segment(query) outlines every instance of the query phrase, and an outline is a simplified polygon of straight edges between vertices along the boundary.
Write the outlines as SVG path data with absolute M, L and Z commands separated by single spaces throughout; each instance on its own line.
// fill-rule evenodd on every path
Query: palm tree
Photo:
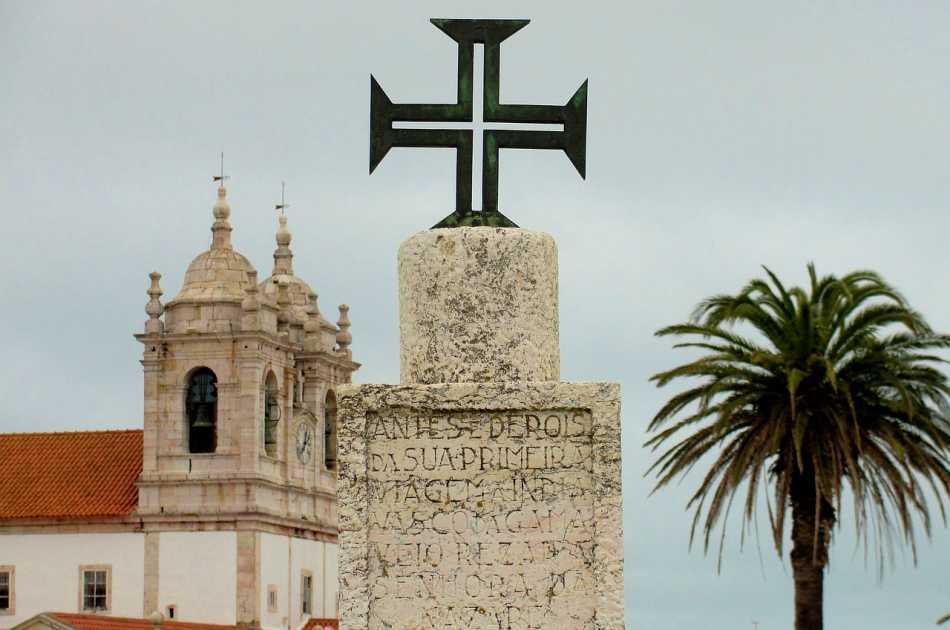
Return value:
M 656 335 L 686 337 L 677 346 L 702 350 L 700 358 L 652 377 L 659 387 L 679 378 L 699 379 L 699 383 L 670 398 L 651 421 L 648 447 L 665 449 L 650 468 L 660 489 L 708 456 L 712 462 L 686 507 L 694 510 L 690 545 L 701 530 L 707 553 L 714 530 L 721 526 L 724 539 L 730 509 L 737 497 L 742 508 L 742 539 L 755 518 L 759 494 L 764 492 L 773 541 L 780 558 L 790 507 L 792 565 L 795 588 L 795 629 L 822 630 L 823 581 L 831 537 L 847 488 L 852 499 L 858 538 L 873 545 L 882 564 L 896 534 L 916 553 L 916 529 L 921 526 L 929 538 L 932 518 L 927 498 L 934 496 L 946 525 L 944 497 L 950 497 L 950 423 L 948 378 L 935 367 L 946 361 L 933 352 L 950 347 L 950 336 L 934 333 L 921 315 L 910 309 L 903 296 L 870 270 L 819 278 L 809 264 L 810 288 L 787 288 L 766 268 L 767 279 L 754 279 L 736 295 L 715 296 L 700 303 L 689 322 L 661 329 Z

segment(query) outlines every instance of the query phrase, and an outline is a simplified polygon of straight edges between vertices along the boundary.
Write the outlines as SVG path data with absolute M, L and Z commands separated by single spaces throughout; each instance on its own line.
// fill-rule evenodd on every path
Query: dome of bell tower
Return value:
M 232 249 L 220 250 L 212 249 L 198 255 L 190 264 L 186 272 L 183 286 L 172 302 L 187 301 L 202 301 L 206 302 L 229 301 L 239 302 L 243 299 L 248 282 L 248 272 L 255 270 L 249 260 L 241 254 Z
M 166 324 L 173 332 L 226 330 L 240 326 L 240 306 L 250 282 L 247 274 L 256 271 L 247 258 L 235 250 L 231 242 L 232 227 L 229 221 L 231 210 L 224 185 L 217 189 L 217 199 L 213 206 L 212 242 L 210 248 L 194 258 L 187 268 L 181 290 L 166 306 Z M 215 308 L 202 310 L 203 305 L 220 305 Z
M 245 290 L 248 285 L 248 272 L 255 269 L 247 258 L 235 250 L 231 243 L 230 206 L 226 196 L 226 189 L 222 185 L 218 190 L 218 198 L 213 207 L 212 243 L 210 249 L 198 255 L 190 264 L 186 272 L 182 288 L 171 303 L 184 301 L 195 302 L 240 301 L 244 298 Z

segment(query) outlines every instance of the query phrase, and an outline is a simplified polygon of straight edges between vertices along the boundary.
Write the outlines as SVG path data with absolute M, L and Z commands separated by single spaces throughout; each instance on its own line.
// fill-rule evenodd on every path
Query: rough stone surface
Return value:
M 248 282 L 248 272 L 255 270 L 248 259 L 232 248 L 210 249 L 198 255 L 191 263 L 186 272 L 183 286 L 169 306 L 186 302 L 207 302 L 230 301 L 239 303 L 243 299 Z
M 467 227 L 420 232 L 404 242 L 399 251 L 401 353 L 401 380 L 403 384 L 428 383 L 527 381 L 555 381 L 559 379 L 557 256 L 555 241 L 548 234 L 526 230 L 484 227 Z
M 623 629 L 623 561 L 619 405 L 619 387 L 613 384 L 568 384 L 548 382 L 340 386 L 340 448 L 339 509 L 341 536 L 341 627 L 346 630 L 408 629 Z

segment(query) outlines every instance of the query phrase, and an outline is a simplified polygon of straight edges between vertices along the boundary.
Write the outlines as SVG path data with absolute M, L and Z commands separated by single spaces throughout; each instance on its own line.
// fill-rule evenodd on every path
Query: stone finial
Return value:
M 279 218 L 279 227 L 276 236 L 276 241 L 279 246 L 285 247 L 289 247 L 293 236 L 287 227 L 287 219 L 286 215 L 281 215 Z
M 291 298 L 289 292 L 289 281 L 285 278 L 281 278 L 278 283 L 277 300 L 278 312 L 277 319 L 279 329 L 288 330 L 290 325 L 294 323 L 295 319 L 292 307 Z
M 245 296 L 241 303 L 242 311 L 241 326 L 243 331 L 252 331 L 260 329 L 260 319 L 259 314 L 260 304 L 258 284 L 257 279 L 258 275 L 256 270 L 247 271 L 248 285 L 245 289 Z
M 287 275 L 293 275 L 293 266 L 292 264 L 293 254 L 290 248 L 290 244 L 292 240 L 292 235 L 287 226 L 287 216 L 282 214 L 278 217 L 279 225 L 276 235 L 277 248 L 274 252 L 274 265 L 272 275 L 286 274 Z
M 149 315 L 149 319 L 145 324 L 145 333 L 162 333 L 164 329 L 164 324 L 160 318 L 165 310 L 159 298 L 163 293 L 159 283 L 161 278 L 161 274 L 153 271 L 149 276 L 151 280 L 151 285 L 147 292 L 150 298 L 145 307 L 145 312 Z
M 305 323 L 305 330 L 309 333 L 313 332 L 315 333 L 320 331 L 320 320 L 321 316 L 318 304 L 318 294 L 311 290 L 308 296 L 308 304 L 306 309 L 307 315 L 307 319 Z
M 319 308 L 319 303 L 318 301 L 319 297 L 316 292 L 311 290 L 308 294 L 308 303 L 309 301 L 308 309 L 309 313 L 314 317 L 318 319 L 322 317 L 322 314 Z
M 352 342 L 352 336 L 349 330 L 351 323 L 348 317 L 349 306 L 345 304 L 340 304 L 339 309 L 340 315 L 337 324 L 339 331 L 336 336 L 337 348 L 337 352 L 349 354 L 350 352 L 349 347 Z
M 258 274 L 256 270 L 247 271 L 248 285 L 245 290 L 245 296 L 242 302 L 242 310 L 247 311 L 254 311 L 258 310 L 260 305 L 258 295 L 258 281 L 257 283 Z
M 213 235 L 212 245 L 211 249 L 215 250 L 226 249 L 231 249 L 231 234 L 232 228 L 228 220 L 231 212 L 230 206 L 226 196 L 227 190 L 222 184 L 217 190 L 218 198 L 214 204 L 213 208 L 214 222 L 211 228 Z
M 151 623 L 154 629 L 155 630 L 160 630 L 164 621 L 164 615 L 160 612 L 156 610 L 150 615 L 149 615 L 148 619 Z
M 304 340 L 305 350 L 309 352 L 314 352 L 323 350 L 323 337 L 321 323 L 322 318 L 318 306 L 318 297 L 317 293 L 311 290 L 308 296 L 308 302 L 306 310 L 307 317 L 304 323 L 304 331 L 305 335 Z

